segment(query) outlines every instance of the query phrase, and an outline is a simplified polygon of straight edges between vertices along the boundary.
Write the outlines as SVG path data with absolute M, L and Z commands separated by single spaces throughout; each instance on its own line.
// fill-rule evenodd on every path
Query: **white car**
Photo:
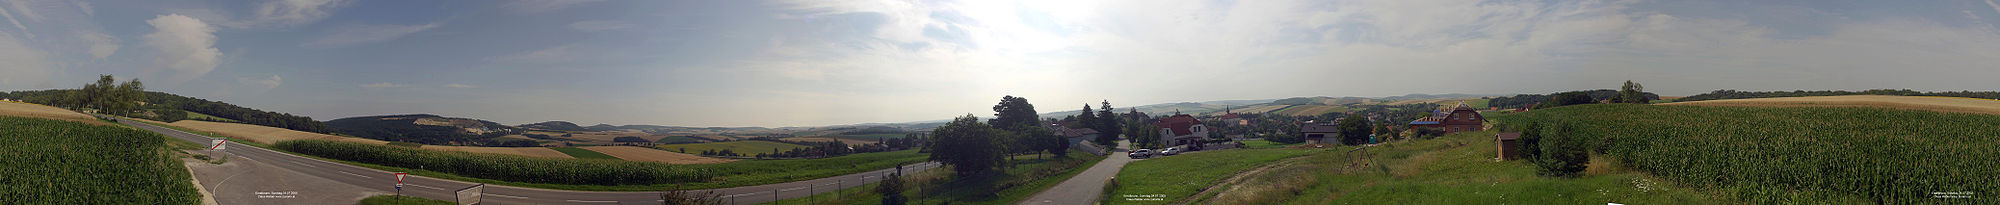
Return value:
M 1127 156 L 1130 158 L 1144 158 L 1149 156 L 1153 154 L 1151 150 L 1147 149 L 1140 149 L 1135 151 L 1134 151 Z
M 1177 148 L 1170 148 L 1172 147 L 1164 149 L 1163 150 L 1158 153 L 1160 154 L 1169 156 L 1178 154 L 1181 151 Z

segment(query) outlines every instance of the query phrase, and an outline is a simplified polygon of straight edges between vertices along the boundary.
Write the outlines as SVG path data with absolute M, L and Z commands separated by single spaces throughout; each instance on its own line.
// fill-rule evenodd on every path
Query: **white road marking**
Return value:
M 589 203 L 617 203 L 617 201 L 604 201 L 584 200 L 565 200 L 569 202 Z
M 372 177 L 369 177 L 364 175 L 356 174 L 348 172 L 335 170 L 336 172 L 340 172 L 341 173 L 355 176 L 372 179 Z
M 485 193 L 484 195 L 500 197 L 509 198 L 521 199 L 525 199 L 528 197 L 515 196 L 498 194 L 490 193 Z
M 439 190 L 445 190 L 445 189 L 434 187 L 426 186 L 415 184 L 407 184 L 409 185 L 422 188 L 425 188 Z
M 805 189 L 805 187 L 797 187 L 793 188 L 785 189 L 781 189 L 778 191 L 793 191 L 803 189 Z
M 317 168 L 319 167 L 315 166 L 304 163 L 294 161 L 292 163 L 300 165 L 310 167 Z

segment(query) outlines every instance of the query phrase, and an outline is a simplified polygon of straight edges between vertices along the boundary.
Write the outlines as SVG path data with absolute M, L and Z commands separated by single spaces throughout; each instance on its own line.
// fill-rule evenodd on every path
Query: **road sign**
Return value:
M 211 150 L 223 150 L 225 147 L 226 140 L 220 139 L 212 139 L 211 142 Z
M 456 199 L 459 205 L 468 205 L 479 204 L 483 190 L 484 183 L 473 186 L 456 191 Z
M 399 172 L 393 174 L 396 178 L 397 182 L 396 186 L 399 188 L 403 186 L 404 184 L 404 179 L 406 175 L 407 177 L 407 173 Z

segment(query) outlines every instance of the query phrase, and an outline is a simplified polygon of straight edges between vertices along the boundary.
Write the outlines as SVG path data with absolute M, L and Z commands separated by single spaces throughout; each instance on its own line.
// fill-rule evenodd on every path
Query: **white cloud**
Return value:
M 262 3 L 253 9 L 250 18 L 240 21 L 233 21 L 222 25 L 234 28 L 243 28 L 265 26 L 287 26 L 300 25 L 312 23 L 332 15 L 332 11 L 346 5 L 348 2 L 341 0 L 280 0 Z
M 473 88 L 477 88 L 477 86 L 461 84 L 453 83 L 449 84 L 444 85 L 444 87 L 453 88 L 459 88 L 464 89 Z
M 396 84 L 387 82 L 379 82 L 381 83 L 366 84 L 360 85 L 361 87 L 368 88 L 388 88 L 403 87 L 407 87 L 407 85 Z
M 239 83 L 252 86 L 258 90 L 255 92 L 264 92 L 275 88 L 282 84 L 282 78 L 277 75 L 273 75 L 267 78 L 241 77 L 237 78 Z
M 78 37 L 89 44 L 87 51 L 94 59 L 103 60 L 114 53 L 121 48 L 120 40 L 115 37 L 103 33 L 95 32 L 89 32 Z
M 486 60 L 494 62 L 515 63 L 559 63 L 572 61 L 580 57 L 576 53 L 570 50 L 571 45 L 563 45 L 539 50 L 502 56 L 486 58 Z
M 0 62 L 5 62 L 6 66 L 0 66 L 0 88 L 8 89 L 29 88 L 49 88 L 49 79 L 55 67 L 47 58 L 49 54 L 29 47 L 7 32 L 0 32 Z
M 1997 12 L 2000 12 L 2000 3 L 1996 3 L 1995 1 L 1991 0 L 1985 0 L 1984 2 L 1991 7 Z
M 22 16 L 34 21 L 42 21 L 43 17 L 37 12 L 32 7 L 36 6 L 32 4 L 34 2 L 30 2 L 23 0 L 5 0 L 10 4 L 11 8 Z
M 527 13 L 536 13 L 564 9 L 582 4 L 603 1 L 601 0 L 515 0 L 502 6 L 516 12 Z
M 27 28 L 12 14 L 5 9 L 0 7 L 0 17 L 4 17 L 16 28 L 22 31 L 23 34 L 30 38 L 35 38 L 34 34 Z
M 146 70 L 146 75 L 161 74 L 166 78 L 165 85 L 169 87 L 197 78 L 211 71 L 218 66 L 218 60 L 223 54 L 213 47 L 218 38 L 212 33 L 216 30 L 200 20 L 176 14 L 161 15 L 146 22 L 158 31 L 143 36 L 144 40 L 158 51 L 153 67 Z
M 94 9 L 91 3 L 80 1 L 74 2 L 75 7 L 76 6 L 84 13 L 88 16 L 94 16 Z
M 595 32 L 613 30 L 623 29 L 631 27 L 635 25 L 618 21 L 596 20 L 592 20 L 590 21 L 580 21 L 569 24 L 569 27 L 574 30 L 586 32 Z
M 302 47 L 313 48 L 330 48 L 341 47 L 360 44 L 384 42 L 400 38 L 407 35 L 431 29 L 440 26 L 442 22 L 418 25 L 371 25 L 346 27 L 335 33 L 314 41 L 301 44 Z

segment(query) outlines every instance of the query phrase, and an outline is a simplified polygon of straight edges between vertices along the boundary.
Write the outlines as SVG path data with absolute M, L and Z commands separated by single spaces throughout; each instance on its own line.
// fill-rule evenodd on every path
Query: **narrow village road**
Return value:
M 1068 205 L 1084 205 L 1096 203 L 1100 197 L 1107 182 L 1121 170 L 1123 166 L 1132 161 L 1125 153 L 1130 143 L 1121 140 L 1119 146 L 1111 150 L 1108 157 L 1083 172 L 1068 179 L 1055 186 L 1034 195 L 1018 203 L 1022 205 L 1041 205 L 1045 204 Z

